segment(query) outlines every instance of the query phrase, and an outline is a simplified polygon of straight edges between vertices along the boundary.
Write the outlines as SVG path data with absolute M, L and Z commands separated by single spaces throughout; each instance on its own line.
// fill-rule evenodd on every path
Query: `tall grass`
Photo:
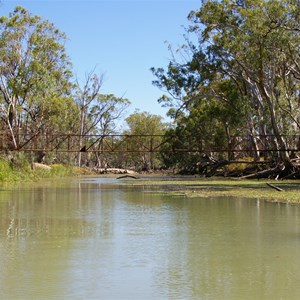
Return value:
M 44 178 L 54 178 L 76 176 L 84 174 L 87 174 L 86 170 L 77 167 L 64 165 L 60 164 L 56 164 L 49 166 L 44 167 L 39 165 L 34 167 L 34 165 L 30 163 L 28 158 L 24 155 L 18 154 L 11 157 L 6 157 L 0 156 L 0 182 L 6 183 L 22 181 L 35 181 Z
M 27 166 L 23 165 L 16 164 L 15 165 L 13 161 L 10 161 L 2 157 L 0 157 L 0 181 L 9 182 L 24 180 L 26 179 L 28 170 L 29 170 Z

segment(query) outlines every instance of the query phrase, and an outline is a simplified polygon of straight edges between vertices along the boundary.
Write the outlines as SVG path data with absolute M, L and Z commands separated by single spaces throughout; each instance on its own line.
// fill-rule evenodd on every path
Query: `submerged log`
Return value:
M 278 191 L 282 191 L 284 190 L 270 183 L 266 183 L 268 186 Z
M 117 179 L 129 178 L 138 179 L 138 177 L 131 175 L 127 175 L 129 174 L 117 177 Z

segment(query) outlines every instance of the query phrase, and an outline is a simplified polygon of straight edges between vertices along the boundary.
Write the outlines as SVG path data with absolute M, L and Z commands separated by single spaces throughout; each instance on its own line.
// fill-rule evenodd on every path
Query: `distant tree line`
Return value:
M 32 14 L 22 7 L 18 7 L 7 17 L 0 17 L 0 115 L 1 147 L 6 151 L 20 149 L 24 144 L 38 136 L 36 144 L 54 134 L 78 134 L 77 146 L 84 151 L 76 153 L 44 153 L 42 143 L 40 153 L 28 153 L 31 159 L 50 163 L 55 161 L 83 166 L 87 165 L 99 168 L 108 167 L 133 167 L 140 170 L 163 168 L 179 171 L 209 175 L 230 173 L 230 164 L 252 162 L 239 175 L 255 172 L 263 176 L 282 177 L 299 177 L 299 172 L 300 86 L 300 6 L 297 0 L 234 0 L 205 0 L 199 8 L 189 14 L 190 25 L 185 32 L 185 43 L 175 51 L 170 47 L 172 57 L 167 68 L 151 68 L 155 78 L 153 84 L 167 92 L 158 100 L 162 105 L 169 108 L 168 116 L 173 120 L 173 126 L 167 126 L 161 117 L 144 112 L 137 111 L 125 119 L 127 126 L 119 137 L 118 144 L 129 135 L 144 135 L 143 139 L 126 141 L 135 146 L 135 152 L 127 153 L 85 152 L 88 135 L 106 135 L 116 133 L 116 122 L 121 120 L 130 104 L 130 100 L 110 94 L 101 94 L 103 74 L 97 74 L 95 69 L 87 73 L 84 80 L 75 77 L 72 71 L 72 64 L 65 50 L 66 36 L 50 22 Z M 146 135 L 164 135 L 161 141 L 161 152 L 145 152 L 146 145 L 150 144 L 152 149 L 154 141 Z M 67 140 L 60 140 L 58 148 Z M 104 142 L 98 146 L 105 147 Z

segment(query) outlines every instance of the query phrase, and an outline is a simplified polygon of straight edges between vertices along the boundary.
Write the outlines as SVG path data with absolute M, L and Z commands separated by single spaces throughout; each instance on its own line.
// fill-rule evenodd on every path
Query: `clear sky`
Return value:
M 73 64 L 74 73 L 83 81 L 86 74 L 95 67 L 98 74 L 105 74 L 105 78 L 101 93 L 112 94 L 119 97 L 127 98 L 133 103 L 127 113 L 132 113 L 135 109 L 165 116 L 166 111 L 157 101 L 163 92 L 152 85 L 153 76 L 149 68 L 154 67 L 166 67 L 170 57 L 166 41 L 175 46 L 183 44 L 184 27 L 189 24 L 187 16 L 191 10 L 199 9 L 200 0 L 55 0 L 1 0 L 0 9 L 2 15 L 7 15 L 18 5 L 22 6 L 32 13 L 50 21 L 55 24 L 57 28 L 66 33 L 68 40 L 66 46 L 67 52 Z

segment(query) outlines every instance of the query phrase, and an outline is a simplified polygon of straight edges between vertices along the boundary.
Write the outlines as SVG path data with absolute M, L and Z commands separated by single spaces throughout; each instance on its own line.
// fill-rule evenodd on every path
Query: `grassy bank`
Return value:
M 300 181 L 283 181 L 261 180 L 246 180 L 230 179 L 226 180 L 213 178 L 212 180 L 202 179 L 203 178 L 195 179 L 183 179 L 177 178 L 167 179 L 163 180 L 154 180 L 156 179 L 147 180 L 129 181 L 133 185 L 155 186 L 159 190 L 166 190 L 171 193 L 176 194 L 183 194 L 189 197 L 226 197 L 241 198 L 262 200 L 272 202 L 291 203 L 300 204 Z M 276 190 L 267 184 L 270 184 L 282 190 L 280 191 Z
M 39 164 L 29 164 L 28 160 L 19 158 L 12 161 L 10 161 L 0 156 L 0 182 L 8 184 L 23 181 L 36 181 L 43 178 L 51 178 L 66 177 L 82 175 L 87 174 L 89 171 L 85 169 L 72 166 L 63 165 L 59 164 L 55 164 L 48 166 L 43 165 Z

